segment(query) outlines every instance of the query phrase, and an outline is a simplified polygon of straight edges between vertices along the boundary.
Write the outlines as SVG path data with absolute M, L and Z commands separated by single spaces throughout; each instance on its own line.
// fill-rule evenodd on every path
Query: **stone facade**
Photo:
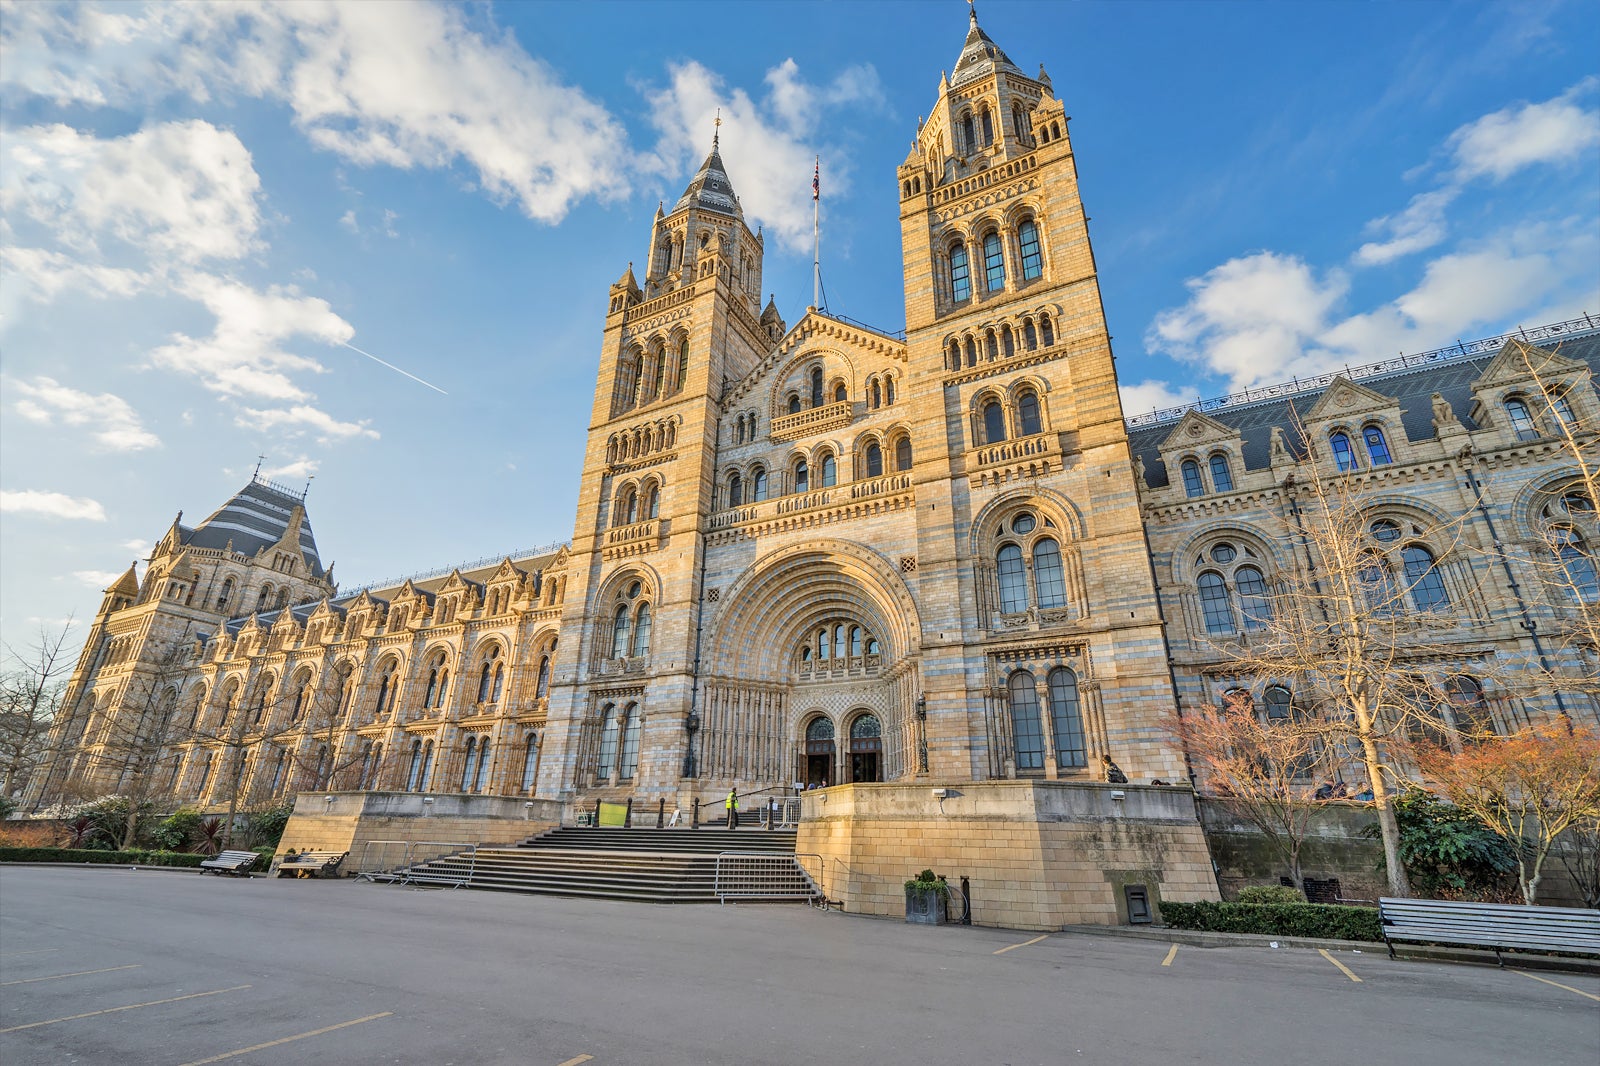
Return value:
M 1241 564 L 1266 584 L 1316 567 L 1293 537 L 1296 486 L 1315 474 L 1303 441 L 1380 430 L 1388 458 L 1361 467 L 1379 517 L 1404 525 L 1404 547 L 1427 545 L 1430 526 L 1462 514 L 1475 552 L 1432 551 L 1450 611 L 1430 610 L 1417 658 L 1439 679 L 1471 675 L 1484 659 L 1540 654 L 1574 676 L 1595 676 L 1587 651 L 1538 643 L 1571 607 L 1533 558 L 1556 505 L 1584 560 L 1600 530 L 1570 494 L 1574 466 L 1548 426 L 1517 423 L 1509 406 L 1556 388 L 1575 417 L 1594 419 L 1600 335 L 1583 322 L 1547 331 L 1558 355 L 1518 340 L 1182 411 L 1124 420 L 1064 107 L 1046 74 L 1026 76 L 973 21 L 960 56 L 898 173 L 907 333 L 882 335 L 811 308 L 793 327 L 760 300 L 764 238 L 749 229 L 716 143 L 681 198 L 654 218 L 642 284 L 630 266 L 610 291 L 572 543 L 340 595 L 319 560 L 300 494 L 255 480 L 198 527 L 175 522 L 147 561 L 107 590 L 54 732 L 54 754 L 26 797 L 33 808 L 111 790 L 223 809 L 306 791 L 385 790 L 582 801 L 627 796 L 672 805 L 800 783 L 1098 781 L 1109 757 L 1135 782 L 1188 780 L 1176 715 L 1221 693 L 1215 579 L 1223 582 L 1236 632 Z M 1588 696 L 1530 698 L 1488 685 L 1480 695 L 1501 727 L 1557 713 L 1596 715 Z M 1522 552 L 1508 563 L 1492 562 L 1496 543 Z M 1529 378 L 1531 352 L 1549 380 Z

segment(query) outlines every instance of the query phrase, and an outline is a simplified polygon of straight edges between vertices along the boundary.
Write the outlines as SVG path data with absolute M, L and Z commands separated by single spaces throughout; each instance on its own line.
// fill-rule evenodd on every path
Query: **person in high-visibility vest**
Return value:
M 731 830 L 737 828 L 738 822 L 738 795 L 736 786 L 731 788 L 725 802 L 727 817 L 726 827 Z

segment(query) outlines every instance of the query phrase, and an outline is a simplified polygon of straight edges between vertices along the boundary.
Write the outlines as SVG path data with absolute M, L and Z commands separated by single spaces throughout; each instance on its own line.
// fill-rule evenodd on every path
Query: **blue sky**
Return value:
M 296 485 L 315 474 L 308 507 L 322 554 L 344 587 L 569 538 L 608 285 L 644 253 L 657 201 L 676 198 L 704 153 L 720 106 L 724 160 L 747 213 L 767 233 L 766 285 L 791 323 L 810 301 L 810 159 L 822 155 L 824 277 L 830 310 L 891 330 L 904 324 L 894 172 L 967 32 L 965 3 L 651 3 L 395 5 L 0 4 L 0 346 L 0 629 L 13 645 L 69 616 L 91 618 L 102 588 L 183 511 L 194 522 L 225 501 L 265 454 L 264 473 Z M 981 24 L 1025 71 L 1044 64 L 1066 106 L 1129 412 L 1600 310 L 1600 9 L 1591 3 L 983 3 Z M 381 358 L 443 392 L 375 363 L 346 344 Z

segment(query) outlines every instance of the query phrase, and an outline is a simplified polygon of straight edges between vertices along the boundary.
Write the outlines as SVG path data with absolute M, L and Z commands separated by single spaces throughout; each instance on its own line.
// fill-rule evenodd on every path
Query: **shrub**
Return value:
M 1181 903 L 1163 901 L 1160 906 L 1162 917 L 1169 928 L 1206 931 L 1349 940 L 1382 941 L 1382 935 L 1378 912 L 1375 908 L 1305 903 L 1256 904 L 1208 901 Z
M 145 850 L 114 851 L 93 849 L 0 847 L 0 862 L 45 862 L 91 864 L 169 866 L 178 867 L 198 867 L 204 857 L 199 855 Z
M 18 805 L 16 801 L 9 796 L 4 795 L 0 795 L 0 821 L 8 818 L 13 811 L 15 811 Z
M 94 829 L 83 835 L 81 846 L 93 849 L 113 850 L 124 837 L 132 804 L 127 798 L 113 795 L 76 806 L 67 816 L 72 822 L 87 820 Z M 138 842 L 146 836 L 152 811 L 150 803 L 140 804 L 136 814 L 134 843 Z
M 198 835 L 198 829 L 202 816 L 192 808 L 182 807 L 161 821 L 151 834 L 151 842 L 164 851 L 188 851 Z
M 1399 853 L 1413 887 L 1419 896 L 1492 902 L 1505 901 L 1516 895 L 1513 875 L 1517 859 L 1510 844 L 1469 813 L 1418 788 L 1409 788 L 1393 803 L 1399 834 Z M 1362 828 L 1363 836 L 1378 837 L 1376 824 Z
M 270 851 L 275 851 L 288 821 L 293 812 L 293 803 L 282 803 L 252 811 L 245 816 L 244 834 L 246 839 L 255 850 L 266 848 Z
M 1235 902 L 1246 904 L 1284 904 L 1305 903 L 1306 899 L 1302 891 L 1291 886 L 1275 885 L 1252 885 L 1241 889 L 1237 894 Z

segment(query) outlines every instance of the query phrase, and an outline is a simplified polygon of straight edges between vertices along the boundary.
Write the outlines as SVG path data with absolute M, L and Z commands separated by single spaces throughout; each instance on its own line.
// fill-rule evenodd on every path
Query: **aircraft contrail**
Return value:
M 340 342 L 343 346 L 409 378 L 443 395 L 449 395 L 444 390 L 386 361 L 347 342 Z

